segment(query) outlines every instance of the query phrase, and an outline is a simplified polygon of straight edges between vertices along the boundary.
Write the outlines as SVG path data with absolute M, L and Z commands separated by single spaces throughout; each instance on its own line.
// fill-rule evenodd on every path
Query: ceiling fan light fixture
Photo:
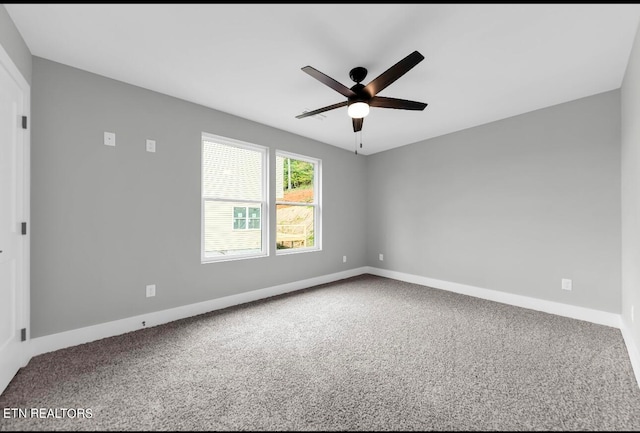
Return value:
M 352 118 L 362 118 L 366 117 L 369 113 L 370 109 L 368 104 L 364 102 L 354 102 L 348 106 L 348 115 Z

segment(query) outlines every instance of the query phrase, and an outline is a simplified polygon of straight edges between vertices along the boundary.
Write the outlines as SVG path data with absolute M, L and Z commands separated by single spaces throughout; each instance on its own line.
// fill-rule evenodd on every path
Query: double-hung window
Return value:
M 321 218 L 320 195 L 320 186 L 321 160 L 282 151 L 276 151 L 276 242 L 277 254 L 317 250 L 321 249 L 320 224 Z
M 266 256 L 268 252 L 267 230 L 268 226 L 267 191 L 268 152 L 266 147 L 214 135 L 202 133 L 202 219 L 201 259 L 203 263 L 240 258 Z

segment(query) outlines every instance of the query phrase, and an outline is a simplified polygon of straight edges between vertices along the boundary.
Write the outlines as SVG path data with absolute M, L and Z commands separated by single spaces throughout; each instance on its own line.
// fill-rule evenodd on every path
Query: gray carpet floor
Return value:
M 16 376 L 0 398 L 1 408 L 91 408 L 92 418 L 0 418 L 0 430 L 242 430 L 248 431 L 317 430 L 332 431 L 377 430 L 640 430 L 640 394 L 620 330 L 371 275 L 364 275 L 36 356 Z

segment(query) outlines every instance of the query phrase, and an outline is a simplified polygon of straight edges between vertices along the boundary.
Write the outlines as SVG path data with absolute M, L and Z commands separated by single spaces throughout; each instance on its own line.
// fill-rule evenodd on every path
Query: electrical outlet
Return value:
M 561 282 L 561 288 L 564 290 L 572 291 L 572 280 L 570 279 L 562 279 Z
M 383 255 L 381 252 L 379 255 L 379 261 L 383 261 L 384 259 Z
M 155 284 L 153 285 L 147 285 L 146 288 L 146 297 L 154 297 L 156 294 L 156 286 Z
M 146 142 L 146 148 L 147 152 L 155 152 L 156 150 L 156 141 L 154 140 L 147 139 Z
M 347 255 L 343 256 L 343 263 L 346 263 L 347 261 L 347 256 L 345 256 Z

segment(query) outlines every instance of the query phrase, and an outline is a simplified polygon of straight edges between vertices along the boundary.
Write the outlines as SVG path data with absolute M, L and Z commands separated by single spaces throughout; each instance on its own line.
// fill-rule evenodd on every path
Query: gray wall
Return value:
M 365 159 L 350 152 L 201 106 L 39 58 L 34 56 L 32 99 L 32 263 L 31 298 L 32 336 L 37 337 L 109 321 L 356 268 L 366 264 L 363 216 L 365 205 Z M 270 257 L 211 264 L 200 264 L 200 191 L 201 135 L 203 131 L 271 147 L 271 172 L 275 172 L 275 150 L 280 149 L 322 159 L 323 168 L 323 251 L 276 256 L 273 241 Z M 116 132 L 116 148 L 102 145 L 104 131 Z M 147 138 L 157 140 L 157 153 L 147 153 L 144 146 Z M 146 284 L 157 284 L 157 297 L 145 298 Z M 274 210 L 272 206 L 270 225 L 275 229 Z M 342 255 L 348 255 L 347 263 L 342 262 Z
M 32 57 L 31 53 L 8 13 L 4 5 L 0 4 L 0 44 L 9 55 L 20 71 L 28 83 L 31 84 L 32 74 Z
M 640 349 L 640 76 L 640 33 L 637 32 L 621 90 L 622 116 L 621 140 L 622 144 L 622 317 L 625 324 L 630 331 L 636 347 Z M 635 321 L 631 321 L 631 306 L 635 307 Z
M 615 90 L 476 127 L 373 155 L 367 159 L 368 197 L 368 264 L 377 267 L 452 282 L 616 313 L 620 312 L 621 299 L 620 162 L 620 91 Z M 561 291 L 561 278 L 573 279 L 573 291 Z M 378 261 L 378 253 L 384 253 L 384 261 Z

